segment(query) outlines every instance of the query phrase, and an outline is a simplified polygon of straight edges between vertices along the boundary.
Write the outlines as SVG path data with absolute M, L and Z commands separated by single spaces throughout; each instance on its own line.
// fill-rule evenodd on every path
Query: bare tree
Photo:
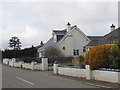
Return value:
M 53 57 L 55 58 L 60 57 L 64 57 L 64 54 L 56 47 L 52 47 L 48 48 L 45 52 L 45 56 L 50 57 L 54 58 Z

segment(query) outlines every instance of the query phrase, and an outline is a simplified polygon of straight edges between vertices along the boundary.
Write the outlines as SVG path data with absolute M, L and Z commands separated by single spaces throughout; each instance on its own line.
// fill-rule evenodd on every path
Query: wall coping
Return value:
M 43 56 L 45 57 L 40 57 L 43 58 L 49 58 L 47 57 Z
M 120 72 L 120 70 L 114 70 L 102 69 L 94 69 L 96 70 L 107 71 L 116 72 Z
M 54 64 L 60 64 L 60 61 L 55 61 Z
M 67 68 L 71 68 L 82 69 L 86 69 L 81 67 L 77 67 L 65 66 L 57 66 L 60 67 Z

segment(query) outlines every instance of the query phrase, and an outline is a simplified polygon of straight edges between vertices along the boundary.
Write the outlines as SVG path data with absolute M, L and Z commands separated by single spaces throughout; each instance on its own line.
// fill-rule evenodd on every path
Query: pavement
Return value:
M 88 80 L 81 78 L 67 77 L 69 76 L 55 75 L 54 76 L 53 71 L 35 71 L 27 70 L 13 67 L 5 66 L 7 65 L 2 65 L 2 88 L 118 88 L 118 84 L 113 83 L 103 82 L 92 80 Z

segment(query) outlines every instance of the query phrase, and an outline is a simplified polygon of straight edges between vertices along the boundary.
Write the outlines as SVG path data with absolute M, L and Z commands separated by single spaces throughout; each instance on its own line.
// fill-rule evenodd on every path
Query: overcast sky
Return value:
M 45 0 L 44 2 L 40 2 L 37 0 L 5 0 L 0 3 L 0 21 L 3 20 L 0 23 L 0 34 L 2 38 L 0 38 L 0 40 L 3 42 L 0 42 L 0 46 L 2 43 L 2 49 L 8 48 L 8 43 L 10 38 L 14 36 L 17 36 L 21 40 L 23 48 L 30 47 L 33 45 L 35 46 L 40 44 L 40 41 L 43 41 L 45 43 L 51 37 L 52 31 L 53 29 L 57 30 L 55 29 L 61 30 L 66 28 L 66 23 L 70 21 L 71 25 L 77 25 L 87 36 L 91 36 L 93 35 L 97 36 L 104 35 L 110 32 L 109 28 L 111 24 L 115 24 L 117 29 L 118 25 L 118 0 L 106 0 L 106 2 L 100 2 L 101 0 L 94 1 L 90 2 L 90 0 L 80 0 L 82 1 L 74 0 L 72 2 L 72 0 L 68 2 L 68 0 L 63 2 L 57 2 L 53 1 L 49 2 Z

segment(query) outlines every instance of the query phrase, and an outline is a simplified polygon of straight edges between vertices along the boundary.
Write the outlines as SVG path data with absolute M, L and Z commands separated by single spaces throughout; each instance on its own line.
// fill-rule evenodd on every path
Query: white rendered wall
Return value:
M 103 81 L 115 83 L 120 83 L 119 76 L 120 78 L 120 72 L 115 72 L 114 70 L 112 71 L 95 70 L 91 70 L 91 73 L 88 75 L 90 75 L 90 79 L 87 75 L 87 71 L 89 70 L 85 69 L 81 69 L 71 68 L 62 67 L 58 67 L 58 74 L 63 75 L 71 76 L 76 77 L 80 77 L 85 78 L 90 80 L 91 79 Z
M 85 78 L 86 77 L 85 72 L 86 74 L 85 69 L 80 69 L 70 68 L 58 67 L 58 74 L 71 76 L 76 77 L 81 77 Z
M 115 83 L 118 82 L 118 74 L 119 76 L 118 72 L 119 74 L 120 72 L 108 71 L 94 70 L 93 72 L 92 70 L 93 76 L 92 77 L 93 79 L 102 81 L 113 82 Z
M 80 50 L 79 54 L 80 53 L 81 56 L 83 53 L 83 46 L 87 45 L 89 42 L 89 40 L 88 42 L 84 35 L 79 32 L 81 31 L 79 31 L 76 29 L 71 32 L 68 33 L 72 35 L 72 37 L 68 37 L 64 39 L 66 40 L 64 40 L 58 44 L 59 49 L 66 55 L 64 56 L 73 56 L 73 50 L 76 49 Z M 63 50 L 63 47 L 65 47 L 65 50 Z

